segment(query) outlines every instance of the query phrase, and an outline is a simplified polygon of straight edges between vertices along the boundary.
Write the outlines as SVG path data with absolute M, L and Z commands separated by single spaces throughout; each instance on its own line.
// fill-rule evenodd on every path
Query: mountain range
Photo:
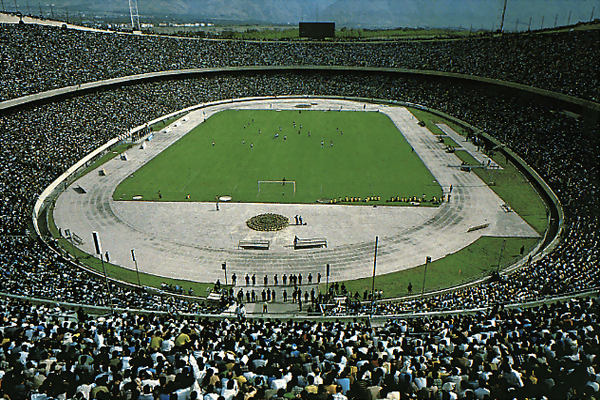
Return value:
M 337 27 L 387 28 L 404 27 L 431 27 L 498 28 L 500 24 L 504 0 L 160 0 L 137 0 L 140 20 L 196 22 L 209 21 L 224 21 L 253 24 L 285 24 L 296 25 L 300 21 L 334 21 Z M 539 28 L 544 17 L 544 27 L 551 27 L 556 22 L 559 26 L 580 21 L 589 21 L 593 8 L 600 15 L 600 0 L 507 0 L 505 25 L 510 31 L 515 28 L 526 29 L 531 17 L 532 28 Z M 99 15 L 129 15 L 129 0 L 51 0 L 54 12 L 59 14 L 68 12 L 72 15 L 80 13 L 88 17 Z M 16 0 L 19 10 L 24 11 L 26 1 L 29 8 L 29 0 Z M 39 3 L 40 8 L 47 10 L 50 5 Z M 8 12 L 12 1 L 5 1 Z M 34 0 L 32 0 L 32 10 L 37 11 Z

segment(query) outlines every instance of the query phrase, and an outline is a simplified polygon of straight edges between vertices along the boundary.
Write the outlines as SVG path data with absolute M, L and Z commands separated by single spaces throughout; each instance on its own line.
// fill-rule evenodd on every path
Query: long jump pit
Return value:
M 482 236 L 535 238 L 540 236 L 515 212 L 506 212 L 504 202 L 476 174 L 463 172 L 451 166 L 461 165 L 455 154 L 448 153 L 431 131 L 417 124 L 418 120 L 404 107 L 391 107 L 355 101 L 311 98 L 311 110 L 375 111 L 387 114 L 447 194 L 452 184 L 451 200 L 437 207 L 300 204 L 273 204 L 221 202 L 217 211 L 215 202 L 188 202 L 114 201 L 113 194 L 118 184 L 212 115 L 228 109 L 273 110 L 296 110 L 306 104 L 306 100 L 286 98 L 279 99 L 239 101 L 205 107 L 189 113 L 168 128 L 155 133 L 152 141 L 129 149 L 126 162 L 118 157 L 100 166 L 107 173 L 91 172 L 71 184 L 56 200 L 53 216 L 57 227 L 74 233 L 83 240 L 77 247 L 89 254 L 95 254 L 92 231 L 98 232 L 104 251 L 110 252 L 110 263 L 132 270 L 136 268 L 130 252 L 134 248 L 139 271 L 164 277 L 211 283 L 223 278 L 222 264 L 227 263 L 227 274 L 267 276 L 299 273 L 325 276 L 326 264 L 330 265 L 330 282 L 372 277 L 376 236 L 378 238 L 377 261 L 377 276 L 424 265 L 426 256 L 436 260 L 465 248 Z M 287 216 L 293 224 L 279 231 L 262 232 L 249 229 L 245 222 L 254 216 L 266 213 Z M 296 250 L 293 244 L 296 236 L 302 238 L 325 238 L 327 247 Z M 238 246 L 245 241 L 269 241 L 268 250 L 249 250 Z M 301 215 L 306 225 L 293 225 L 295 215 Z M 473 148 L 470 153 L 478 160 L 481 156 Z M 83 195 L 78 188 L 85 188 Z

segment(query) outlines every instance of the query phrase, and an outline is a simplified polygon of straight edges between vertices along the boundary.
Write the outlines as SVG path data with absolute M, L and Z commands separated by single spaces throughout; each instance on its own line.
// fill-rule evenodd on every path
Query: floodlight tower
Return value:
M 501 20 L 500 33 L 504 32 L 503 31 L 503 28 L 505 17 L 506 8 L 507 4 L 507 0 L 504 0 L 504 2 L 502 14 Z
M 139 16 L 137 0 L 129 0 L 129 4 L 131 20 L 132 28 L 133 31 L 141 31 L 140 27 Z

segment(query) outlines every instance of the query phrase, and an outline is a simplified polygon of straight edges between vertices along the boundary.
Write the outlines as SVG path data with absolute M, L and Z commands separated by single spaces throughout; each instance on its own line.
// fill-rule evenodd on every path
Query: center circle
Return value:
M 271 213 L 265 213 L 253 217 L 246 221 L 246 225 L 251 229 L 258 231 L 277 231 L 281 230 L 289 225 L 289 219 L 283 215 Z

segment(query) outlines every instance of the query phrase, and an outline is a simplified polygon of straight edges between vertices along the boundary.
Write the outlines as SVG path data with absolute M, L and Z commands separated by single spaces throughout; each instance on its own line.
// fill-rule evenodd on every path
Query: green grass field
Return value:
M 413 29 L 409 28 L 401 29 L 356 29 L 352 28 L 348 29 L 343 27 L 335 31 L 335 39 L 384 39 L 401 38 L 405 39 L 410 38 L 446 38 L 467 37 L 483 33 L 483 31 L 469 32 L 469 30 L 449 29 Z M 288 29 L 273 29 L 259 30 L 250 28 L 243 32 L 235 31 L 227 31 L 222 33 L 221 37 L 232 39 L 256 40 L 265 39 L 269 40 L 296 39 L 300 36 L 298 28 Z
M 386 298 L 403 296 L 408 294 L 407 287 L 410 282 L 413 286 L 413 294 L 421 293 L 425 279 L 425 291 L 433 291 L 457 285 L 474 279 L 478 277 L 488 276 L 497 269 L 499 263 L 501 268 L 509 264 L 514 260 L 520 258 L 520 248 L 524 247 L 525 255 L 539 240 L 535 238 L 507 238 L 504 246 L 504 238 L 494 237 L 481 237 L 469 246 L 462 249 L 441 259 L 434 261 L 428 265 L 426 277 L 423 265 L 410 269 L 382 275 L 377 275 L 375 279 L 375 289 L 383 291 Z M 371 290 L 372 278 L 364 278 L 344 282 L 347 289 L 352 292 L 358 292 L 362 294 L 364 290 Z
M 142 196 L 143 200 L 158 201 L 160 196 L 162 201 L 214 201 L 216 196 L 230 195 L 233 202 L 292 203 L 316 203 L 319 199 L 362 198 L 379 195 L 381 201 L 368 203 L 386 204 L 385 200 L 393 196 L 426 198 L 441 197 L 442 189 L 393 123 L 387 116 L 375 112 L 313 111 L 228 110 L 217 113 L 205 121 L 121 183 L 113 194 L 114 200 L 130 200 L 135 196 Z M 286 183 L 260 183 L 260 193 L 258 181 L 282 181 L 285 177 Z
M 510 205 L 513 210 L 542 236 L 548 225 L 548 219 L 546 215 L 546 207 L 536 191 L 521 173 L 517 169 L 513 164 L 509 162 L 501 155 L 495 155 L 494 160 L 504 169 L 500 170 L 489 170 L 481 168 L 473 169 L 473 173 L 476 173 L 486 184 L 494 180 L 494 185 L 490 186 L 493 191 L 506 202 Z M 456 152 L 457 157 L 471 165 L 478 165 L 479 163 L 469 154 L 465 152 Z

